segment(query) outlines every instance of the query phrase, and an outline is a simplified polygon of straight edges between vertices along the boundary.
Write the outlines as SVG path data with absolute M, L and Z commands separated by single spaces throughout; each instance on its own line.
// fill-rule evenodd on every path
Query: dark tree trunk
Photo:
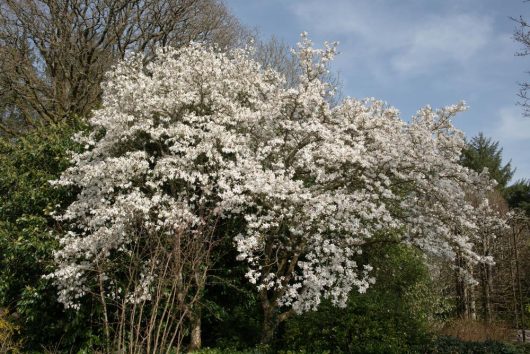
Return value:
M 261 341 L 260 339 L 261 344 L 271 344 L 274 338 L 275 332 L 278 325 L 278 319 L 275 312 L 275 308 L 268 303 L 268 300 L 266 303 L 262 303 L 263 315 L 263 319 L 261 337 Z
M 525 314 L 524 302 L 521 281 L 519 261 L 517 236 L 516 229 L 516 225 L 512 226 L 513 242 L 514 246 L 513 248 L 513 252 L 515 264 L 515 277 L 518 293 L 519 310 L 521 318 L 520 325 L 521 323 L 521 329 L 522 341 L 526 342 Z
M 458 253 L 455 260 L 456 264 L 455 275 L 456 302 L 456 308 L 458 316 L 462 318 L 469 318 L 468 293 L 468 288 L 463 278 L 461 273 L 461 269 L 464 268 L 464 260 Z
M 492 285 L 492 266 L 489 264 L 483 264 L 482 267 L 483 271 L 482 278 L 482 291 L 483 309 L 484 319 L 487 323 L 491 323 L 492 319 L 491 293 Z
M 190 342 L 189 351 L 195 351 L 200 350 L 202 345 L 201 336 L 201 311 L 197 309 L 191 317 L 191 335 Z
M 476 292 L 475 285 L 468 283 L 470 282 L 465 282 L 465 285 L 467 289 L 467 296 L 468 294 L 467 302 L 468 314 L 467 318 L 474 320 L 478 319 L 477 318 L 476 305 Z M 465 262 L 466 268 L 472 278 L 474 276 L 474 272 L 473 265 L 468 262 Z

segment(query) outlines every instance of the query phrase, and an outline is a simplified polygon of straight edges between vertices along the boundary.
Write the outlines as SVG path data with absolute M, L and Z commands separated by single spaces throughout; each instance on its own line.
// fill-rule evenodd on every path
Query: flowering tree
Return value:
M 73 164 L 56 183 L 80 187 L 79 197 L 59 219 L 71 224 L 71 231 L 61 239 L 62 249 L 56 254 L 58 269 L 53 275 L 60 288 L 60 299 L 68 306 L 76 306 L 76 299 L 90 290 L 92 276 L 96 269 L 102 293 L 119 297 L 121 284 L 108 269 L 117 267 L 118 254 L 130 254 L 132 230 L 142 229 L 144 233 L 169 235 L 185 229 L 199 239 L 217 230 L 217 220 L 239 219 L 242 225 L 238 230 L 223 230 L 223 236 L 233 238 L 240 260 L 248 263 L 247 279 L 257 286 L 264 313 L 263 341 L 270 340 L 278 323 L 294 313 L 316 309 L 324 297 L 343 307 L 352 288 L 364 292 L 374 280 L 370 275 L 371 266 L 358 261 L 365 245 L 381 242 L 402 242 L 452 259 L 457 253 L 472 261 L 488 261 L 473 251 L 472 242 L 479 229 L 478 221 L 486 213 L 466 200 L 466 192 L 470 190 L 483 193 L 493 186 L 486 174 L 477 174 L 460 165 L 459 158 L 464 143 L 463 134 L 451 125 L 451 118 L 465 107 L 462 103 L 436 111 L 428 107 L 421 109 L 409 124 L 401 120 L 397 110 L 379 101 L 347 99 L 334 107 L 329 106 L 334 87 L 321 80 L 335 53 L 335 46 L 326 44 L 325 49 L 314 49 L 304 34 L 297 50 L 301 75 L 295 87 L 287 88 L 280 74 L 265 70 L 244 49 L 222 54 L 211 48 L 195 45 L 180 49 L 161 49 L 152 63 L 144 67 L 140 57 L 136 56 L 120 64 L 110 74 L 104 89 L 103 107 L 90 118 L 93 134 L 77 137 L 86 147 L 85 152 L 73 156 Z M 149 298 L 150 282 L 158 275 L 146 268 L 134 294 Z M 492 214 L 487 214 L 495 222 L 501 222 Z

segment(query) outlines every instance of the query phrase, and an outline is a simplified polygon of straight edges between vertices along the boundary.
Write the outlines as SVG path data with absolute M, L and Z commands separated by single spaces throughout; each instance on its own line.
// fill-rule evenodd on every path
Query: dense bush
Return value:
M 327 303 L 323 304 L 318 311 L 301 315 L 287 322 L 281 340 L 281 347 L 318 353 L 328 351 L 334 353 L 396 353 L 409 352 L 412 348 L 428 339 L 427 330 L 427 321 L 432 310 L 430 306 L 433 302 L 429 301 L 428 273 L 419 256 L 413 251 L 401 246 L 391 245 L 372 250 L 370 258 L 376 269 L 377 283 L 364 294 L 352 293 L 345 309 L 336 308 Z M 378 251 L 387 253 L 389 257 L 378 257 Z M 422 304 L 419 298 L 425 299 Z
M 262 315 L 258 299 L 253 286 L 246 281 L 245 276 L 247 269 L 246 265 L 236 260 L 236 255 L 231 242 L 226 242 L 219 249 L 212 272 L 209 278 L 203 300 L 204 306 L 203 313 L 203 341 L 206 346 L 212 347 L 242 349 L 255 346 L 260 340 Z
M 66 205 L 72 200 L 73 190 L 53 188 L 48 181 L 57 178 L 68 164 L 68 151 L 77 148 L 69 137 L 80 128 L 80 124 L 71 125 L 61 124 L 37 129 L 22 137 L 16 138 L 0 137 L 0 228 L 0 306 L 10 314 L 10 319 L 19 329 L 26 347 L 30 349 L 55 348 L 78 346 L 89 334 L 90 323 L 86 318 L 81 322 L 81 313 L 65 313 L 62 305 L 57 302 L 57 290 L 42 276 L 51 272 L 53 268 L 53 251 L 57 246 L 57 241 L 49 232 L 58 227 L 49 214 L 58 206 Z

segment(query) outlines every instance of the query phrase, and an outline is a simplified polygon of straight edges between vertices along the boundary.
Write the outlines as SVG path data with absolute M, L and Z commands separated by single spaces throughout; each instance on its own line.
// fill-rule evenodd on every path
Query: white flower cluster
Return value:
M 192 227 L 201 221 L 200 213 L 206 209 L 221 218 L 240 218 L 242 226 L 226 237 L 233 237 L 240 259 L 249 265 L 248 278 L 259 290 L 274 294 L 271 300 L 300 312 L 316 308 L 323 298 L 330 298 L 338 305 L 344 305 L 349 292 L 355 287 L 363 293 L 372 282 L 369 265 L 358 264 L 361 247 L 368 242 L 390 237 L 450 258 L 458 251 L 470 259 L 481 260 L 472 247 L 481 220 L 488 214 L 492 223 L 503 223 L 483 205 L 477 209 L 466 200 L 466 193 L 472 191 L 482 196 L 492 185 L 486 174 L 478 175 L 457 163 L 464 142 L 462 133 L 452 126 L 451 118 L 465 107 L 461 104 L 437 110 L 422 108 L 410 123 L 400 120 L 397 110 L 374 99 L 362 100 L 348 99 L 333 108 L 329 104 L 334 88 L 320 80 L 335 52 L 335 46 L 326 45 L 324 49 L 314 49 L 304 34 L 297 50 L 302 74 L 296 87 L 286 88 L 282 76 L 274 71 L 263 69 L 245 49 L 222 53 L 200 44 L 180 49 L 161 48 L 152 63 L 144 67 L 141 56 L 135 56 L 120 64 L 108 76 L 104 89 L 103 106 L 89 119 L 94 131 L 90 135 L 76 137 L 87 149 L 73 157 L 73 164 L 55 184 L 77 186 L 80 190 L 78 198 L 59 219 L 71 224 L 71 231 L 61 239 L 62 248 L 56 255 L 58 270 L 52 274 L 60 288 L 61 301 L 68 305 L 85 291 L 84 282 L 90 275 L 91 264 L 114 253 L 127 251 L 131 228 L 140 226 L 148 232 L 172 232 L 183 227 Z M 148 296 L 143 286 L 138 296 Z

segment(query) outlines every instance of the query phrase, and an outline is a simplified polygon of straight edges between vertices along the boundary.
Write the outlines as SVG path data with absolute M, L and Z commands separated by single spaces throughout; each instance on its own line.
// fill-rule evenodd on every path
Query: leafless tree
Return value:
M 144 52 L 147 59 L 157 45 L 183 46 L 192 41 L 217 43 L 221 48 L 238 45 L 246 33 L 220 0 L 0 0 L 0 127 L 4 133 L 16 134 L 22 128 L 61 121 L 74 116 L 85 116 L 99 104 L 101 92 L 100 84 L 106 71 L 117 61 L 131 52 Z
M 273 36 L 267 40 L 257 40 L 255 47 L 255 59 L 262 64 L 264 68 L 272 69 L 280 73 L 284 76 L 287 87 L 293 87 L 299 84 L 299 78 L 303 70 L 300 66 L 298 60 L 292 50 L 291 46 L 279 38 Z M 338 73 L 330 71 L 319 79 L 328 83 L 337 90 L 335 96 L 329 98 L 332 106 L 337 104 L 341 99 L 341 81 Z M 255 35 L 256 39 L 259 36 Z
M 511 228 L 512 254 L 510 265 L 515 321 L 516 326 L 520 331 L 523 343 L 527 341 L 526 334 L 526 325 L 527 299 L 528 293 L 523 290 L 523 274 L 525 265 L 528 266 L 528 250 L 529 246 L 528 241 L 529 232 L 528 234 L 529 221 L 527 216 L 523 213 L 515 213 L 510 224 Z
M 518 26 L 514 33 L 513 37 L 515 41 L 519 42 L 522 46 L 520 50 L 516 52 L 516 56 L 526 56 L 530 54 L 530 25 L 523 16 L 516 18 L 511 18 Z M 520 88 L 518 94 L 520 99 L 519 104 L 523 107 L 525 116 L 530 118 L 530 98 L 529 93 L 530 87 L 530 83 L 525 81 L 520 83 L 519 84 Z

